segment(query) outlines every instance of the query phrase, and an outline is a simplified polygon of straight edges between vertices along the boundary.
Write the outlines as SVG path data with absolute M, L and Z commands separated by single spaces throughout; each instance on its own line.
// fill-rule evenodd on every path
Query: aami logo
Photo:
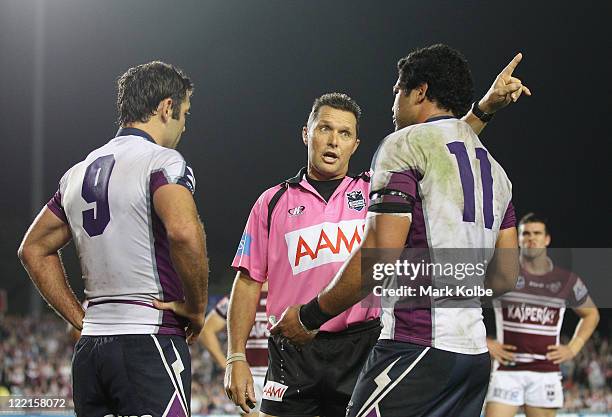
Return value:
M 361 243 L 365 224 L 363 219 L 356 219 L 334 223 L 324 223 L 287 233 L 285 237 L 288 249 L 288 257 L 294 275 L 312 268 L 329 263 L 345 261 L 351 253 L 358 248 Z
M 264 386 L 262 398 L 268 400 L 282 402 L 283 398 L 288 386 L 272 381 L 268 380 Z

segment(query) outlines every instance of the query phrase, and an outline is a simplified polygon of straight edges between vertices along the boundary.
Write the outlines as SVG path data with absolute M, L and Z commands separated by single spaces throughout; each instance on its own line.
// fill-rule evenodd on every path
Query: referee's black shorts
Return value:
M 378 339 L 381 330 L 380 320 L 377 319 L 349 326 L 346 330 L 334 333 L 328 332 L 319 332 L 313 342 L 298 349 L 277 336 L 269 338 L 269 365 L 266 378 L 261 406 L 261 411 L 269 415 L 287 417 L 344 417 L 345 413 L 359 374 L 372 348 Z

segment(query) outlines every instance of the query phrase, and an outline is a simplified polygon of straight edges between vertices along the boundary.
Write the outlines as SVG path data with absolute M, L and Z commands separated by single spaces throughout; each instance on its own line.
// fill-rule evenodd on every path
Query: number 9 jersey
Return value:
M 153 194 L 160 187 L 167 184 L 181 184 L 193 193 L 195 189 L 195 176 L 178 151 L 157 145 L 146 132 L 133 128 L 121 128 L 114 139 L 89 154 L 85 160 L 72 167 L 60 180 L 59 189 L 47 205 L 52 212 L 69 225 L 80 261 L 88 303 L 82 334 L 88 336 L 128 334 L 155 334 L 184 335 L 185 321 L 170 311 L 159 311 L 152 306 L 153 298 L 165 301 L 183 300 L 184 296 L 181 282 L 171 262 L 166 231 L 153 206 Z
M 499 230 L 515 226 L 515 215 L 511 200 L 511 183 L 500 164 L 494 160 L 467 123 L 448 116 L 431 118 L 424 123 L 410 126 L 393 133 L 382 142 L 373 159 L 369 216 L 378 213 L 411 213 L 411 224 L 406 243 L 406 248 L 430 248 L 430 256 L 435 257 L 434 263 L 444 264 L 442 257 L 459 251 L 434 251 L 438 249 L 459 248 L 466 249 L 488 262 L 493 254 Z M 480 307 L 458 308 L 437 307 L 437 300 L 432 297 L 431 307 L 412 311 L 401 309 L 397 302 L 393 308 L 382 308 L 383 331 L 380 338 L 408 342 L 463 354 L 480 354 L 487 351 L 486 334 Z M 470 264 L 483 261 L 469 258 Z

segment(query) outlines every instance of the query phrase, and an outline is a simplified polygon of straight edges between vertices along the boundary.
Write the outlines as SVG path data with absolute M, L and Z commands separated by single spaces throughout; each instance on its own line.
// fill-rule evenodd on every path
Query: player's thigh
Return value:
M 525 393 L 525 405 L 534 408 L 542 409 L 544 414 L 547 410 L 561 408 L 563 405 L 563 390 L 560 373 L 554 372 L 529 372 L 526 377 L 528 382 Z
M 525 407 L 525 411 L 526 417 L 555 417 L 557 413 L 557 409 L 555 408 L 547 408 L 535 407 L 526 405 Z
M 518 411 L 519 407 L 520 406 L 499 403 L 495 402 L 487 402 L 485 409 L 485 417 L 514 417 Z
M 488 403 L 494 403 L 503 405 L 519 407 L 525 404 L 525 372 L 517 371 L 494 371 L 491 376 L 486 401 Z M 489 417 L 496 415 L 494 414 L 489 414 Z
M 398 343 L 387 340 L 380 340 L 371 352 L 359 377 L 348 406 L 347 417 L 362 417 L 372 415 L 379 415 L 395 417 L 400 417 L 423 415 L 428 407 L 422 402 L 427 402 L 436 396 L 441 382 L 428 377 L 435 373 L 424 358 L 430 349 L 410 344 Z M 448 380 L 449 371 L 447 367 L 441 366 L 447 374 L 440 376 L 444 381 Z
M 163 335 L 123 335 L 115 337 L 117 342 L 104 351 L 105 370 L 102 376 L 110 401 L 114 404 L 118 415 L 162 415 L 166 412 L 170 415 L 189 415 L 191 394 L 191 366 L 189 350 L 184 337 Z
M 77 417 L 113 415 L 113 411 L 107 401 L 104 388 L 99 380 L 97 371 L 99 368 L 100 364 L 97 358 L 96 347 L 96 337 L 82 336 L 76 344 L 72 364 L 73 398 L 75 413 Z

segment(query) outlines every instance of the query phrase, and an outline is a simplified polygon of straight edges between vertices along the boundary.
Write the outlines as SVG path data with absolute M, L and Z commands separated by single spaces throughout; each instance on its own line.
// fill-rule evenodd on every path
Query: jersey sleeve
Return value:
M 516 227 L 516 216 L 514 207 L 511 201 L 510 201 L 507 208 L 503 219 L 501 224 L 500 229 L 501 230 L 509 228 Z
M 244 270 L 254 280 L 262 283 L 266 281 L 267 277 L 268 241 L 267 214 L 269 198 L 267 198 L 267 193 L 263 193 L 254 205 L 250 213 L 234 259 L 231 266 L 238 270 Z
M 371 168 L 372 172 L 370 200 L 368 211 L 382 213 L 411 213 L 414 202 L 418 196 L 418 186 L 425 170 L 425 156 L 417 138 L 412 133 L 401 131 L 388 136 L 381 144 L 374 157 Z
M 189 190 L 193 195 L 196 183 L 194 173 L 191 167 L 187 166 L 186 162 L 179 152 L 170 149 L 166 149 L 153 161 L 150 177 L 150 194 L 153 195 L 156 190 L 160 187 L 167 184 L 178 184 L 183 186 Z
M 229 304 L 229 300 L 228 296 L 224 296 L 216 305 L 214 309 L 216 313 L 220 316 L 225 320 L 227 320 L 228 310 Z
M 62 195 L 65 188 L 65 184 L 68 172 L 59 180 L 58 189 L 47 203 L 46 205 L 48 209 L 52 212 L 61 220 L 68 225 L 67 217 L 63 206 L 62 199 Z
M 566 301 L 569 306 L 574 307 L 578 307 L 584 303 L 587 299 L 589 295 L 588 293 L 588 289 L 580 277 L 572 273 L 570 279 L 570 290 Z

